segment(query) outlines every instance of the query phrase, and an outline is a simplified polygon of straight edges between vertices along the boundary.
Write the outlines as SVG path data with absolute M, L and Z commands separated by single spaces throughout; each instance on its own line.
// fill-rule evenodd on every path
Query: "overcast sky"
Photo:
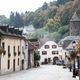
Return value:
M 8 17 L 9 17 L 11 11 L 16 12 L 17 11 L 21 13 L 21 12 L 30 11 L 34 11 L 38 8 L 42 6 L 44 2 L 48 2 L 49 3 L 51 1 L 55 1 L 53 0 L 0 0 L 0 15 L 4 14 L 5 15 Z

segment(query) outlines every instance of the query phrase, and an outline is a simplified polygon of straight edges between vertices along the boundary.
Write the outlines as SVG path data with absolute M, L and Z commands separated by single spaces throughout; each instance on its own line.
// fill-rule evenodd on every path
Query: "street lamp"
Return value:
M 78 72 L 79 80 L 80 80 L 80 50 L 77 56 L 77 62 Z
M 74 79 L 76 76 L 76 68 L 75 63 L 75 59 L 74 57 L 73 68 L 73 75 Z M 72 43 L 73 49 L 74 51 L 76 44 L 76 42 L 74 41 Z

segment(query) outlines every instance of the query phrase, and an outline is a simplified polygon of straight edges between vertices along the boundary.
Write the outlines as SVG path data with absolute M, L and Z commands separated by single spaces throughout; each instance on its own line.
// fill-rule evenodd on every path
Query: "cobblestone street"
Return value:
M 72 73 L 68 71 L 70 70 L 66 69 L 63 69 L 62 66 L 50 65 L 45 65 L 38 68 L 35 68 L 24 71 L 22 71 L 10 74 L 6 75 L 0 76 L 0 80 L 77 80 L 79 79 L 73 78 L 72 77 Z

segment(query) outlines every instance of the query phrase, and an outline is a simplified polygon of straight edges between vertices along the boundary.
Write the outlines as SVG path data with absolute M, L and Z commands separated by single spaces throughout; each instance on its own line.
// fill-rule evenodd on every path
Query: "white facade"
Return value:
M 22 70 L 27 69 L 27 60 L 28 62 L 27 58 L 28 60 L 27 54 L 28 56 L 28 50 L 27 46 L 29 45 L 25 45 L 25 40 L 23 38 L 15 37 L 9 36 L 11 37 L 8 36 L 3 37 L 0 41 L 1 43 L 1 47 L 3 47 L 5 51 L 5 55 L 3 52 L 0 56 L 0 61 L 1 59 L 0 67 L 1 65 L 0 70 L 0 75 L 9 73 Z
M 55 64 L 56 62 L 56 60 L 63 60 L 61 59 L 65 58 L 65 53 L 64 55 L 65 51 L 61 48 L 63 47 L 60 47 L 57 45 L 58 44 L 53 41 L 49 41 L 47 42 L 39 49 L 37 50 L 40 52 L 41 60 L 40 58 L 40 63 L 47 63 L 45 62 Z

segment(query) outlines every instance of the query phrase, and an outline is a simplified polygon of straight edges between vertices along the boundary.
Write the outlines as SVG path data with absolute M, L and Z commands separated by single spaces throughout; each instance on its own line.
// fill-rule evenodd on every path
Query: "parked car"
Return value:
M 58 61 L 57 60 L 56 65 L 62 65 L 64 63 L 62 61 Z
M 63 64 L 63 67 L 64 69 L 67 68 L 66 64 Z

